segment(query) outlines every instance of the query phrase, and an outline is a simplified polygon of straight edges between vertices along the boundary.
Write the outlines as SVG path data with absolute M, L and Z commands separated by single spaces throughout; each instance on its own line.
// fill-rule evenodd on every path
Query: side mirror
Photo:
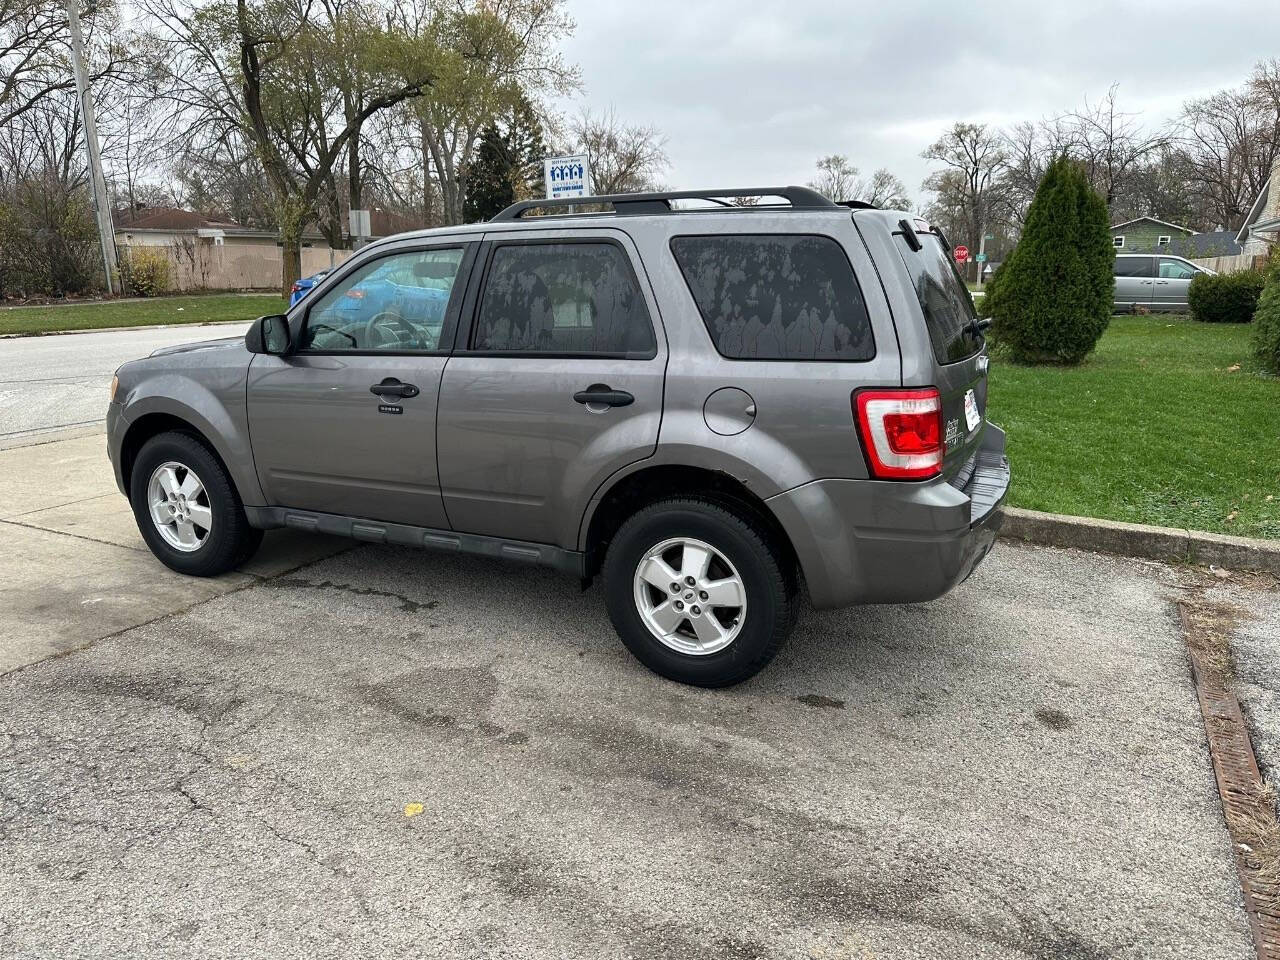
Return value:
M 246 334 L 246 348 L 252 353 L 257 353 L 281 356 L 289 353 L 292 347 L 291 333 L 286 317 L 282 315 L 268 315 L 256 319 Z

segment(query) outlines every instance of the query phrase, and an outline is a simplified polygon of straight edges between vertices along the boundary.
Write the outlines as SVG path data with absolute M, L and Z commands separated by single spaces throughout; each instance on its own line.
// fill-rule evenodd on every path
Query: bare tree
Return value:
M 878 169 L 868 178 L 860 178 L 858 168 L 853 165 L 847 156 L 837 154 L 820 158 L 816 164 L 818 176 L 807 184 L 810 188 L 837 202 L 856 200 L 867 202 L 883 208 L 909 208 L 910 202 L 901 180 L 885 168 Z
M 665 150 L 666 138 L 655 127 L 621 122 L 612 109 L 597 115 L 585 109 L 568 126 L 569 143 L 560 148 L 566 153 L 585 153 L 590 157 L 593 192 L 601 195 L 659 190 L 662 175 L 670 164 Z
M 880 168 L 864 181 L 859 182 L 854 199 L 863 200 L 883 209 L 910 209 L 910 202 L 905 186 L 898 177 L 885 168 Z
M 816 166 L 818 173 L 816 177 L 808 183 L 809 187 L 831 200 L 838 202 L 854 198 L 859 172 L 846 155 L 833 154 L 818 159 Z
M 1008 156 L 1005 138 L 999 131 L 982 124 L 957 122 L 921 154 L 923 158 L 942 164 L 944 168 L 930 175 L 924 182 L 924 189 L 935 192 L 936 198 L 930 209 L 933 219 L 950 223 L 949 236 L 952 242 L 968 244 L 976 248 L 988 225 L 1005 214 L 1009 199 L 1004 176 L 1008 167 Z
M 581 86 L 577 68 L 566 64 L 556 44 L 574 29 L 573 21 L 564 11 L 564 0 L 488 0 L 482 4 L 460 0 L 397 0 L 395 17 L 410 33 L 431 37 L 443 53 L 432 96 L 414 101 L 406 112 L 411 115 L 415 136 L 399 145 L 401 150 L 417 156 L 421 162 L 424 208 L 439 199 L 439 219 L 446 224 L 462 223 L 469 169 L 483 129 L 524 96 L 532 100 L 546 94 L 565 95 Z
M 438 64 L 433 43 L 355 16 L 333 24 L 307 0 L 213 0 L 205 6 L 193 6 L 185 0 L 145 0 L 158 26 L 156 41 L 163 55 L 154 65 L 164 71 L 176 121 L 183 122 L 188 148 L 194 151 L 215 151 L 243 145 L 251 146 L 269 189 L 284 251 L 282 286 L 286 292 L 300 273 L 302 229 L 334 191 L 334 173 L 350 144 L 370 117 L 423 94 L 432 84 Z M 345 111 L 344 87 L 359 75 L 359 104 L 349 118 Z
M 1065 115 L 1063 119 L 1069 135 L 1068 152 L 1082 163 L 1093 187 L 1101 193 L 1110 208 L 1123 188 L 1125 179 L 1152 154 L 1160 150 L 1169 141 L 1165 133 L 1145 131 L 1134 114 L 1119 111 L 1117 103 L 1118 85 L 1113 84 L 1099 101 L 1092 104 L 1086 99 L 1083 107 Z
M 48 97 L 74 90 L 75 84 L 70 68 L 67 25 L 65 6 L 56 0 L 0 0 L 0 127 L 5 127 Z M 111 42 L 109 35 L 116 26 L 115 9 L 110 0 L 86 4 L 81 16 L 90 55 L 91 82 L 120 75 L 132 64 L 131 51 L 123 44 Z
M 1280 113 L 1263 92 L 1247 86 L 1220 91 L 1208 97 L 1187 102 L 1180 117 L 1177 142 L 1184 165 L 1184 176 L 1212 213 L 1216 225 L 1232 229 L 1239 227 L 1270 173 L 1280 148 L 1277 126 Z

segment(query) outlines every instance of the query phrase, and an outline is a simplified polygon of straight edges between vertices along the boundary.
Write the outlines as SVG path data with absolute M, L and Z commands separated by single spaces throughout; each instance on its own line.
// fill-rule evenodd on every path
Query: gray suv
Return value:
M 817 609 L 935 599 L 966 578 L 993 543 L 1009 475 L 1003 431 L 985 421 L 988 363 L 982 327 L 941 232 L 909 214 L 833 203 L 806 188 L 620 195 L 573 201 L 597 212 L 567 210 L 561 201 L 519 202 L 490 222 L 388 237 L 361 250 L 286 314 L 259 318 L 245 337 L 164 349 L 119 369 L 108 413 L 109 453 L 120 489 L 130 498 L 142 535 L 161 562 L 188 575 L 213 576 L 244 562 L 269 528 L 284 527 L 543 564 L 589 581 L 602 576 L 610 618 L 624 643 L 643 663 L 668 678 L 705 686 L 727 686 L 752 676 L 777 654 L 795 623 L 803 590 Z

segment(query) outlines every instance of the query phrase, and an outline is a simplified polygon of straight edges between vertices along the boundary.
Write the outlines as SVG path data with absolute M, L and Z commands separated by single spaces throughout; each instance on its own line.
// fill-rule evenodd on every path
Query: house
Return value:
M 1174 242 L 1192 237 L 1197 232 L 1186 227 L 1170 223 L 1148 216 L 1144 216 L 1113 225 L 1110 227 L 1116 253 L 1146 253 L 1169 252 Z
M 1269 254 L 1272 245 L 1280 236 L 1280 158 L 1272 167 L 1270 176 L 1255 199 L 1235 239 L 1241 244 L 1245 253 L 1256 256 Z
M 134 210 L 117 210 L 113 214 L 117 242 L 127 246 L 179 246 L 192 240 L 199 241 L 215 246 L 230 245 L 240 248 L 254 246 L 279 246 L 279 231 L 245 226 L 233 221 L 209 218 L 195 212 L 170 207 L 141 207 Z M 421 228 L 421 224 L 411 218 L 389 211 L 374 208 L 370 216 L 371 240 Z M 315 224 L 308 224 L 304 230 L 302 246 L 327 248 L 327 241 Z
M 210 218 L 195 212 L 169 207 L 141 207 L 136 209 L 113 211 L 113 217 L 117 243 L 127 246 L 160 246 L 177 247 L 193 241 L 214 246 L 230 245 L 238 248 L 255 247 L 274 247 L 279 244 L 278 231 L 244 226 L 233 221 Z M 304 233 L 304 247 L 325 245 L 324 237 L 312 227 Z

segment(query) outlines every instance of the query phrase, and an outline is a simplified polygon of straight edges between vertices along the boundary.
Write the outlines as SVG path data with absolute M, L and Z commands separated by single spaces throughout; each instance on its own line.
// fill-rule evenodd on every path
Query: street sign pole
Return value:
M 986 261 L 985 250 L 985 245 L 987 238 L 984 230 L 981 234 L 979 248 L 977 263 L 977 284 L 980 290 L 983 284 L 983 275 Z
M 115 292 L 114 278 L 118 271 L 118 263 L 110 205 L 103 174 L 94 110 L 83 53 L 83 41 L 77 0 L 66 0 L 74 76 L 84 128 L 88 157 L 91 194 L 102 252 L 106 286 L 109 294 Z

